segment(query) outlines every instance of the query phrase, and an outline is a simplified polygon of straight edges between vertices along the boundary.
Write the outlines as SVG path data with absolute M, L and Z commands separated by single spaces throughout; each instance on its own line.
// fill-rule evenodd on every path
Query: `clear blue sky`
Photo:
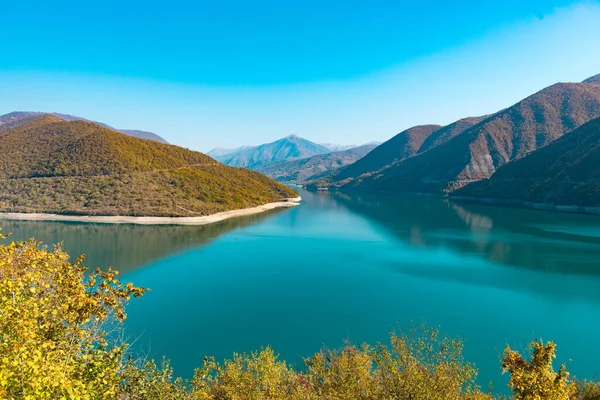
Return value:
M 53 111 L 74 114 L 120 127 L 152 130 L 174 143 L 201 150 L 267 142 L 293 133 L 319 142 L 357 143 L 387 139 L 400 130 L 419 123 L 448 123 L 460 117 L 494 112 L 555 81 L 577 81 L 600 72 L 600 2 L 559 0 L 449 1 L 248 1 L 236 0 L 183 2 L 127 1 L 33 1 L 4 3 L 0 12 L 0 34 L 3 39 L 0 60 L 0 113 L 18 110 Z

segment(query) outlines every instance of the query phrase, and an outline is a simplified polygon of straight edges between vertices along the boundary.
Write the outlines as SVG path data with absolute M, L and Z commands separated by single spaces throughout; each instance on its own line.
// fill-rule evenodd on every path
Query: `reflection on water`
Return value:
M 500 264 L 562 274 L 600 275 L 600 216 L 564 214 L 535 210 L 474 205 L 466 203 L 456 203 L 449 200 L 425 197 L 372 196 L 364 195 L 353 197 L 335 192 L 333 196 L 350 210 L 363 215 L 383 225 L 400 240 L 416 245 L 432 248 L 447 248 L 464 254 L 473 255 Z
M 158 225 L 154 226 L 126 224 L 100 224 L 61 222 L 17 221 L 0 219 L 0 227 L 3 233 L 11 233 L 10 240 L 26 240 L 33 237 L 47 245 L 62 243 L 64 249 L 73 259 L 82 254 L 86 255 L 86 264 L 94 268 L 106 268 L 110 266 L 126 274 L 140 267 L 160 259 L 186 250 L 204 245 L 220 235 L 261 221 L 282 211 L 276 209 L 259 214 L 225 220 L 214 224 L 199 226 Z

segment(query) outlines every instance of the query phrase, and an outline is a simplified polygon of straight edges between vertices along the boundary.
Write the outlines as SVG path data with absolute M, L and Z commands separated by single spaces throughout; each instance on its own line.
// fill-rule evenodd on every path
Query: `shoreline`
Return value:
M 536 210 L 585 215 L 600 215 L 600 207 L 572 205 L 560 205 L 552 203 L 536 203 L 513 199 L 491 198 L 483 198 L 468 196 L 454 196 L 450 195 L 448 199 L 460 202 L 483 205 L 500 206 L 516 208 Z
M 222 221 L 231 218 L 246 216 L 260 213 L 279 208 L 289 208 L 300 205 L 301 197 L 290 198 L 277 202 L 268 203 L 255 207 L 226 211 L 204 216 L 192 217 L 149 217 L 127 216 L 84 216 L 53 214 L 39 213 L 0 213 L 0 220 L 3 219 L 27 221 L 46 221 L 69 222 L 97 223 L 110 224 L 164 225 L 206 225 Z

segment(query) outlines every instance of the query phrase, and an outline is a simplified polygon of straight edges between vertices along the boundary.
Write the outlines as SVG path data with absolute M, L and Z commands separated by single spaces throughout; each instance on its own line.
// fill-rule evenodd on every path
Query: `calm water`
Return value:
M 407 328 L 421 321 L 440 327 L 443 333 L 464 337 L 466 358 L 478 364 L 482 387 L 492 379 L 499 390 L 507 380 L 499 371 L 499 359 L 505 343 L 519 349 L 537 337 L 558 342 L 559 361 L 567 362 L 573 374 L 600 379 L 600 220 L 596 217 L 473 205 L 428 198 L 350 196 L 335 194 L 302 192 L 303 204 L 299 207 L 203 227 L 151 227 L 0 221 L 1 226 L 18 238 L 33 236 L 50 243 L 64 240 L 64 248 L 73 254 L 87 253 L 90 266 L 114 266 L 122 270 L 126 279 L 153 289 L 143 298 L 131 303 L 126 328 L 138 351 L 171 358 L 178 374 L 189 376 L 206 354 L 222 358 L 270 344 L 286 359 L 297 364 L 323 346 L 338 347 L 347 339 L 358 342 L 386 341 L 390 329 Z

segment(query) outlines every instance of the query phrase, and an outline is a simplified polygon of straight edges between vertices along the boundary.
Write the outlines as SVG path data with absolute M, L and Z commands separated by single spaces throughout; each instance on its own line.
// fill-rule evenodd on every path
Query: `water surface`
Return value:
M 302 206 L 204 227 L 163 227 L 0 221 L 1 226 L 18 238 L 35 236 L 48 242 L 64 241 L 65 249 L 75 254 L 88 252 L 91 266 L 111 265 L 123 269 L 125 278 L 153 290 L 130 305 L 126 329 L 137 351 L 171 358 L 177 374 L 189 376 L 206 354 L 222 358 L 270 344 L 286 359 L 297 364 L 323 346 L 338 347 L 347 339 L 358 342 L 385 341 L 391 329 L 410 329 L 412 325 L 423 321 L 465 341 L 465 356 L 479 366 L 482 387 L 492 379 L 498 389 L 503 389 L 507 377 L 500 374 L 499 359 L 506 343 L 519 349 L 537 337 L 558 342 L 559 361 L 568 363 L 569 370 L 582 377 L 600 379 L 600 217 L 466 204 L 431 198 L 387 196 L 361 196 L 303 192 Z

